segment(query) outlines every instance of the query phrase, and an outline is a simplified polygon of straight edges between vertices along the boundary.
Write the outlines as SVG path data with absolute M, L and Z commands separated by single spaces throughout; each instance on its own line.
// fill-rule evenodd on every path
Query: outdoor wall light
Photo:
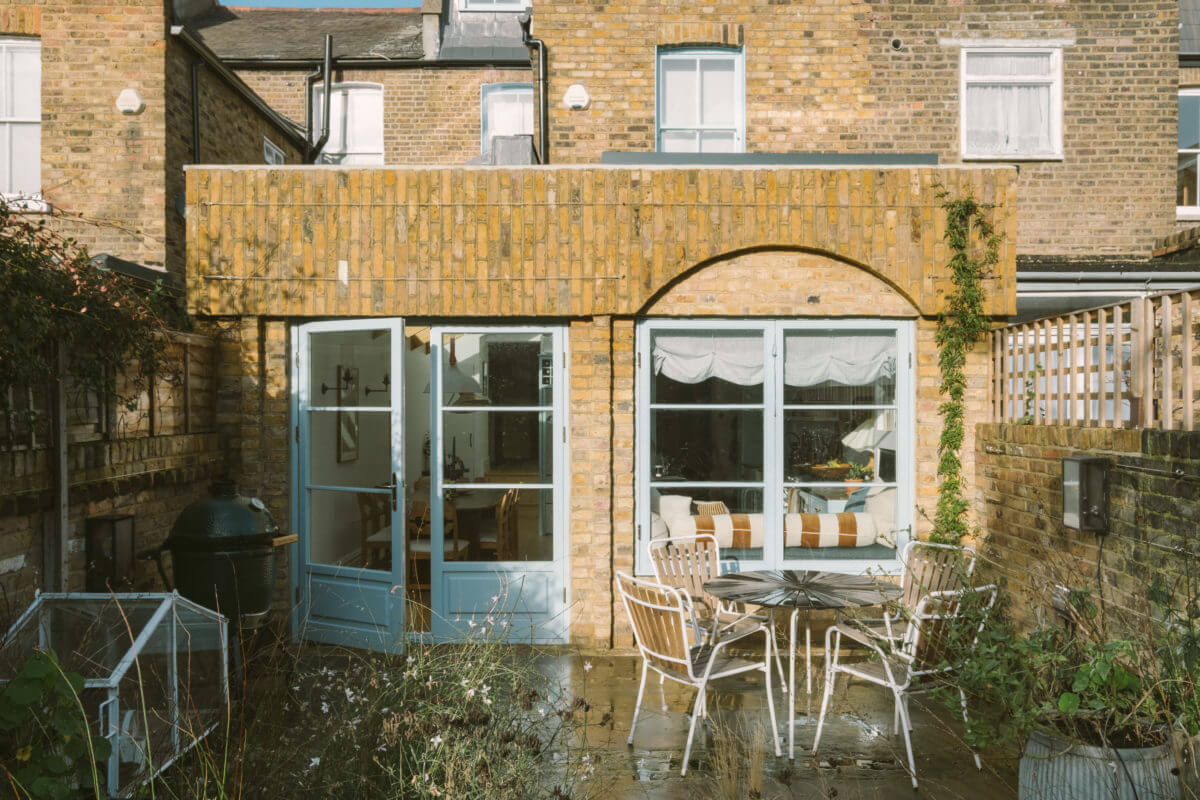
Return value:
M 1108 459 L 1088 456 L 1070 456 L 1062 458 L 1062 523 L 1064 527 L 1086 532 L 1107 533 L 1107 478 L 1110 465 Z
M 122 113 L 128 115 L 133 115 L 140 114 L 146 107 L 144 100 L 136 89 L 126 88 L 120 92 L 116 100 L 116 107 Z

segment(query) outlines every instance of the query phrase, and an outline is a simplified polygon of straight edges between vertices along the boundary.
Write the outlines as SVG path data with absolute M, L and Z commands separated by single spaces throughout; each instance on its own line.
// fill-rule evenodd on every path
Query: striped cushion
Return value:
M 873 516 L 865 513 L 836 513 L 820 514 L 804 513 L 800 514 L 790 513 L 785 516 L 785 544 L 790 547 L 864 547 L 876 543 L 877 531 Z
M 703 516 L 692 517 L 696 522 L 696 533 L 711 533 L 717 537 L 717 543 L 723 547 L 732 547 L 742 551 L 748 547 L 763 547 L 763 521 L 762 514 L 708 514 Z

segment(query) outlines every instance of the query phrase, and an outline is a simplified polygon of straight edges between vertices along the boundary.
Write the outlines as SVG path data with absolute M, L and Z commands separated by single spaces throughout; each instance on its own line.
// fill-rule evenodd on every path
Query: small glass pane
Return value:
M 1050 74 L 1051 64 L 1050 53 L 968 52 L 966 63 L 967 75 L 974 76 L 1002 77 L 1007 76 L 1044 76 Z
M 895 454 L 898 447 L 895 410 L 818 410 L 786 411 L 784 415 L 784 436 L 785 480 L 789 482 L 858 483 L 880 480 L 895 481 Z
M 11 135 L 12 125 L 0 123 L 0 193 L 10 193 L 14 191 L 12 179 L 11 160 L 12 162 Z
M 35 47 L 11 48 L 11 88 L 9 113 L 15 118 L 25 120 L 41 120 L 41 111 L 40 87 L 41 83 L 41 64 L 40 49 Z
M 734 131 L 706 131 L 701 134 L 701 151 L 707 153 L 727 153 L 736 152 L 736 139 Z
M 445 483 L 499 483 L 504 484 L 551 483 L 553 466 L 553 412 L 464 411 L 456 410 L 443 412 L 443 427 L 442 452 L 444 460 L 443 474 Z
M 1178 159 L 1177 184 L 1177 193 L 1176 206 L 1195 206 L 1200 204 L 1197 199 L 1197 154 L 1179 154 Z
M 33 195 L 41 192 L 41 155 L 40 151 L 41 135 L 40 123 L 15 123 L 11 126 L 12 146 L 12 191 L 24 195 Z
M 651 402 L 657 404 L 759 404 L 763 402 L 764 344 L 762 331 L 710 331 L 689 329 L 684 331 L 655 331 L 651 338 Z
M 786 332 L 784 343 L 784 404 L 880 405 L 893 403 L 895 398 L 897 359 L 896 337 L 892 332 L 804 330 Z
M 442 345 L 442 404 L 446 406 L 549 406 L 553 404 L 553 384 L 554 370 L 553 337 L 547 333 L 444 334 Z
M 662 58 L 660 65 L 660 127 L 669 128 L 694 126 L 698 123 L 697 95 L 697 63 L 695 58 Z
M 898 490 L 896 486 L 864 486 L 859 488 L 823 487 L 791 487 L 786 490 L 787 508 L 783 516 L 784 559 L 869 559 L 890 560 L 896 557 L 896 537 L 901 534 L 896 529 Z
M 1013 155 L 1050 153 L 1053 148 L 1051 137 L 1051 89 L 1045 84 L 1024 85 L 1016 84 L 969 84 L 966 91 L 965 106 L 967 149 L 971 154 Z
M 390 493 L 379 493 L 309 490 L 309 563 L 367 568 L 391 571 L 391 534 L 392 506 Z
M 549 489 L 499 488 L 494 490 L 446 490 L 445 501 L 444 553 L 446 561 L 553 561 L 553 491 Z
M 740 94 L 735 84 L 736 66 L 733 58 L 713 58 L 701 60 L 701 123 L 706 126 L 733 126 L 735 122 L 737 101 Z
M 651 538 L 711 533 L 716 536 L 721 550 L 722 561 L 755 561 L 763 559 L 763 487 L 721 487 L 663 486 L 651 487 Z M 719 513 L 722 505 L 728 514 Z
M 326 407 L 390 407 L 392 376 L 390 372 L 391 342 L 389 329 L 310 333 L 310 405 Z
M 694 410 L 654 410 L 651 414 L 651 479 L 657 482 L 747 482 L 761 481 L 763 476 L 763 414 L 761 410 L 698 409 Z
M 309 483 L 317 485 L 374 488 L 390 483 L 392 478 L 391 445 L 392 432 L 390 411 L 309 411 Z
M 1178 149 L 1200 149 L 1200 96 L 1193 95 L 1179 96 L 1178 107 Z
M 679 152 L 692 153 L 699 152 L 698 135 L 696 131 L 662 131 L 660 139 L 660 152 Z

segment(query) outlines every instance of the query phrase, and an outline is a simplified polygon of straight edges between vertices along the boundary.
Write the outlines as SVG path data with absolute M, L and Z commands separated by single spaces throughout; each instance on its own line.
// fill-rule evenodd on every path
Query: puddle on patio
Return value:
M 823 733 L 819 761 L 815 763 L 810 750 L 816 728 L 820 689 L 814 687 L 811 722 L 804 714 L 805 696 L 801 686 L 797 711 L 795 762 L 787 760 L 786 696 L 775 689 L 783 758 L 775 758 L 766 736 L 769 718 L 759 678 L 732 678 L 712 686 L 708 722 L 697 729 L 688 776 L 678 775 L 693 692 L 669 681 L 662 689 L 668 711 L 663 712 L 658 683 L 651 673 L 633 747 L 626 745 L 641 669 L 639 657 L 602 655 L 542 657 L 543 668 L 590 703 L 596 718 L 607 723 L 586 728 L 586 741 L 573 741 L 572 748 L 586 747 L 593 770 L 589 780 L 594 797 L 666 800 L 755 796 L 748 785 L 721 791 L 713 763 L 730 756 L 720 753 L 721 739 L 760 731 L 763 759 L 738 754 L 744 764 L 761 763 L 761 798 L 878 798 L 907 797 L 992 799 L 1016 797 L 1016 764 L 1011 760 L 985 758 L 983 772 L 977 771 L 962 737 L 961 722 L 939 707 L 922 706 L 919 698 L 912 699 L 913 742 L 920 788 L 913 792 L 905 764 L 904 739 L 891 736 L 892 706 L 887 692 L 871 685 L 839 683 Z

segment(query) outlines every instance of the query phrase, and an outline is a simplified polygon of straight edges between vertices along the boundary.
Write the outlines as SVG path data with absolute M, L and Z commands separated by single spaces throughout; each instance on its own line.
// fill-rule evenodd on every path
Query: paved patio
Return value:
M 805 696 L 798 671 L 799 697 L 795 762 L 782 758 L 776 759 L 764 733 L 769 725 L 761 677 L 732 678 L 713 685 L 706 733 L 697 732 L 689 775 L 681 778 L 679 770 L 693 694 L 685 686 L 666 684 L 667 712 L 661 710 L 657 681 L 648 681 L 644 706 L 633 747 L 626 745 L 641 669 L 637 655 L 542 656 L 543 666 L 590 703 L 595 720 L 612 715 L 603 727 L 589 726 L 586 736 L 597 783 L 607 798 L 697 799 L 710 797 L 815 798 L 968 798 L 980 800 L 1016 797 L 1016 761 L 984 756 L 983 772 L 977 771 L 962 737 L 962 723 L 932 700 L 912 699 L 913 739 L 920 788 L 913 792 L 906 769 L 903 738 L 891 736 L 892 706 L 887 691 L 864 683 L 839 684 L 823 736 L 819 764 L 810 755 L 820 697 L 815 685 L 811 724 L 802 724 Z M 722 741 L 725 730 L 736 740 L 752 736 L 759 730 L 765 757 L 759 766 L 749 752 L 733 753 Z M 713 761 L 728 763 L 731 755 L 748 771 L 736 785 L 722 788 Z M 785 696 L 776 691 L 776 707 L 782 733 L 786 724 Z

